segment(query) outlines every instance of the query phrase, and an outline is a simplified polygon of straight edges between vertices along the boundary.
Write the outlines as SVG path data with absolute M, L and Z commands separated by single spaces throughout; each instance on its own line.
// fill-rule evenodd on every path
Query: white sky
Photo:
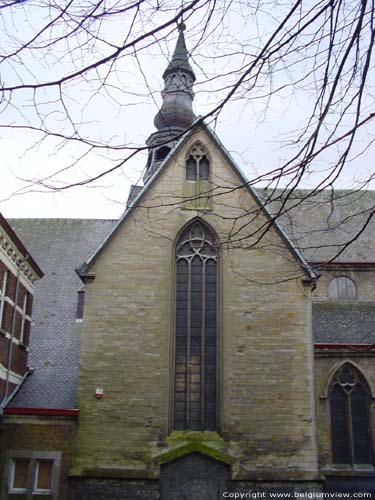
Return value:
M 36 179 L 75 163 L 85 149 L 74 143 L 61 148 L 61 141 L 49 139 L 39 145 L 40 135 L 26 130 L 13 130 L 1 128 L 0 133 L 1 167 L 0 186 L 0 210 L 5 217 L 41 217 L 118 218 L 124 209 L 130 184 L 139 182 L 146 162 L 146 154 L 139 155 L 121 169 L 85 187 L 76 187 L 60 192 L 52 192 L 32 182 Z M 131 56 L 118 62 L 116 67 L 118 71 L 111 73 L 110 83 L 122 87 L 114 92 L 115 99 L 94 92 L 94 85 L 89 81 L 84 89 L 70 86 L 67 101 L 70 111 L 78 121 L 87 123 L 80 128 L 87 136 L 97 138 L 113 138 L 115 143 L 124 143 L 143 146 L 148 136 L 154 131 L 153 118 L 161 104 L 162 74 L 173 51 L 178 35 L 176 29 L 167 41 L 140 52 L 137 60 Z M 298 89 L 293 93 L 283 93 L 270 103 L 263 100 L 251 101 L 240 100 L 229 102 L 214 127 L 220 139 L 249 178 L 277 167 L 289 154 L 280 141 L 287 129 L 298 129 L 311 104 L 309 91 Z M 203 115 L 218 98 L 219 92 L 212 91 L 219 83 L 206 80 L 222 72 L 229 72 L 239 64 L 238 56 L 224 61 L 212 59 L 222 42 L 219 33 L 208 40 L 194 53 L 191 64 L 197 76 L 195 110 L 198 115 Z M 123 151 L 112 153 L 105 151 L 85 156 L 76 164 L 57 177 L 64 183 L 78 181 L 108 168 L 125 157 Z M 3 123 L 20 125 L 28 121 L 34 124 L 36 119 L 32 104 L 32 96 L 26 92 L 15 99 L 15 108 L 7 108 L 3 113 Z M 350 163 L 341 177 L 339 187 L 351 187 L 373 169 L 373 161 L 369 152 Z M 231 33 L 234 37 L 245 32 L 249 36 L 256 29 L 238 15 L 232 15 L 230 22 Z M 61 112 L 52 91 L 44 99 L 50 103 L 45 108 L 47 119 L 54 126 L 60 118 Z M 53 75 L 54 62 L 49 61 L 44 65 L 34 60 L 35 71 L 41 80 Z M 303 187 L 312 187 L 322 175 L 325 164 L 317 162 L 313 173 L 305 179 Z M 199 20 L 191 20 L 191 29 L 186 32 L 188 48 L 192 48 L 199 35 Z M 18 20 L 17 33 L 25 29 L 26 21 L 23 13 Z M 108 38 L 120 27 L 118 23 L 107 28 Z M 230 50 L 231 39 L 225 37 L 225 52 Z M 66 63 L 63 59 L 63 65 L 56 64 L 56 76 Z M 7 66 L 9 79 L 18 79 Z M 362 150 L 365 143 L 358 139 L 358 148 Z M 285 77 L 278 75 L 279 82 Z M 0 39 L 4 42 L 4 32 Z M 364 141 L 369 139 L 363 134 Z

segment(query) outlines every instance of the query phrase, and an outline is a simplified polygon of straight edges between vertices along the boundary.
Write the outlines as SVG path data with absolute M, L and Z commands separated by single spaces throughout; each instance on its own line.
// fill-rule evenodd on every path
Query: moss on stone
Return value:
M 234 463 L 235 458 L 224 451 L 223 449 L 225 445 L 224 440 L 215 432 L 208 432 L 184 431 L 182 432 L 174 432 L 167 438 L 166 447 L 164 450 L 153 457 L 155 461 L 159 464 L 165 463 L 193 452 L 201 453 L 203 455 L 208 456 L 218 461 L 228 464 Z

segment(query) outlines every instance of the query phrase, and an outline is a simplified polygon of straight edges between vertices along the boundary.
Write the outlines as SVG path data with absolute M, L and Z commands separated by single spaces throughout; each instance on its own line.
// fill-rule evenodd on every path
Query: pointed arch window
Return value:
M 213 431 L 217 429 L 217 292 L 218 258 L 214 235 L 201 221 L 195 221 L 184 230 L 179 239 L 176 246 L 176 314 L 174 384 L 173 427 L 176 430 L 208 430 Z
M 212 197 L 212 184 L 211 180 L 212 174 L 209 154 L 206 147 L 198 140 L 190 149 L 186 156 L 185 171 L 184 194 L 185 201 L 181 209 L 206 210 L 213 210 Z
M 348 465 L 363 464 L 373 464 L 373 455 L 371 435 L 371 397 L 368 385 L 358 370 L 351 363 L 346 363 L 336 373 L 330 385 L 329 394 L 329 399 L 331 422 L 332 456 L 332 462 L 335 464 L 344 464 Z
M 186 180 L 191 181 L 205 181 L 209 180 L 210 170 L 210 165 L 207 153 L 203 145 L 198 141 L 191 149 L 187 158 L 186 163 Z

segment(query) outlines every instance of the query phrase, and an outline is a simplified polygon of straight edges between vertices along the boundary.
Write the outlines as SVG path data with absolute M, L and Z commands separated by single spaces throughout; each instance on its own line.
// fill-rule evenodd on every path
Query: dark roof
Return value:
M 43 219 L 18 219 L 9 221 L 45 272 L 44 278 L 38 282 L 35 293 L 33 319 L 28 365 L 36 370 L 28 378 L 10 405 L 12 407 L 47 408 L 65 409 L 76 407 L 79 361 L 79 326 L 76 322 L 77 291 L 83 286 L 74 269 L 79 265 L 91 254 L 104 238 L 115 221 L 111 220 Z
M 338 302 L 328 301 L 326 302 L 317 302 L 313 303 L 313 324 L 314 340 L 316 343 L 339 344 L 375 344 L 375 302 L 366 302 L 348 301 Z
M 194 80 L 196 79 L 194 72 L 191 67 L 189 63 L 189 55 L 187 50 L 185 41 L 184 32 L 185 27 L 183 23 L 179 25 L 179 35 L 173 55 L 171 60 L 168 66 L 163 75 L 164 80 L 169 73 L 178 70 L 182 71 L 189 72 Z
M 271 214 L 277 214 L 283 200 L 288 196 L 286 207 L 278 220 L 293 242 L 308 261 L 316 261 L 323 262 L 334 258 L 338 261 L 351 262 L 374 262 L 375 234 L 375 218 L 370 219 L 375 209 L 375 191 L 351 191 L 339 190 L 333 191 L 327 190 L 312 194 L 307 190 L 296 190 L 291 193 L 287 191 L 278 190 L 273 192 L 269 190 L 263 191 L 259 190 L 263 200 L 267 200 L 270 195 L 273 201 L 268 204 Z M 345 249 L 345 243 L 352 243 L 347 246 Z

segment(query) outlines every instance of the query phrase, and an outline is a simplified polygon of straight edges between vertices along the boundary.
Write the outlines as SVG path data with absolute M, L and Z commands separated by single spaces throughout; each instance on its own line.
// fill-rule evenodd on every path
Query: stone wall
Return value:
M 72 472 L 74 476 L 100 477 L 121 475 L 130 479 L 156 479 L 160 457 L 186 446 L 185 434 L 171 444 L 166 439 L 171 430 L 171 393 L 173 377 L 174 287 L 174 243 L 183 226 L 196 217 L 202 217 L 217 234 L 220 241 L 220 298 L 219 311 L 220 381 L 219 430 L 224 439 L 220 444 L 207 440 L 204 432 L 194 438 L 207 450 L 218 448 L 231 459 L 233 478 L 238 479 L 312 479 L 317 472 L 313 392 L 312 348 L 310 317 L 310 287 L 302 280 L 305 274 L 281 237 L 258 210 L 257 204 L 217 148 L 202 131 L 184 145 L 173 160 L 151 186 L 147 194 L 119 228 L 89 271 L 96 279 L 86 286 L 85 316 L 82 331 L 79 401 L 80 415 L 77 437 L 76 456 Z M 190 210 L 183 203 L 185 158 L 189 148 L 198 137 L 209 149 L 212 172 L 211 182 L 216 195 L 205 211 Z M 104 389 L 103 399 L 95 399 L 96 388 Z M 266 232 L 261 244 L 255 243 L 262 232 Z M 228 243 L 228 234 L 234 235 Z
M 123 500 L 127 499 L 132 500 L 160 500 L 159 486 L 159 482 L 155 480 L 133 480 L 85 478 L 71 478 L 69 484 L 69 500 Z
M 374 285 L 375 275 L 375 270 L 371 267 L 366 268 L 363 264 L 362 268 L 346 266 L 342 268 L 336 265 L 337 269 L 329 269 L 325 268 L 317 270 L 321 275 L 317 283 L 317 287 L 313 294 L 313 298 L 316 299 L 328 300 L 329 298 L 328 293 L 330 281 L 334 278 L 340 276 L 345 276 L 351 279 L 356 285 L 358 296 L 358 300 L 363 301 L 375 301 L 375 289 Z

